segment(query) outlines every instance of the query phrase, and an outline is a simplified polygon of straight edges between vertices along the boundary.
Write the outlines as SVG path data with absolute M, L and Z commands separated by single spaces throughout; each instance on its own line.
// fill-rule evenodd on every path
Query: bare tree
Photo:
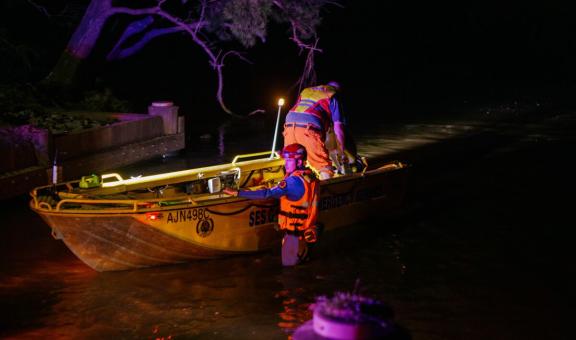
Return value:
M 243 53 L 233 49 L 226 50 L 221 47 L 226 41 L 239 42 L 243 49 L 247 49 L 259 42 L 265 43 L 270 22 L 287 25 L 289 38 L 300 48 L 301 53 L 305 53 L 305 66 L 299 81 L 299 88 L 306 86 L 315 81 L 314 62 L 314 53 L 320 52 L 316 30 L 321 21 L 321 8 L 337 2 L 328 0 L 207 0 L 194 1 L 182 0 L 160 0 L 144 2 L 154 6 L 137 8 L 116 6 L 109 0 L 91 0 L 81 20 L 59 60 L 47 79 L 50 82 L 62 85 L 69 85 L 75 80 L 80 63 L 89 56 L 97 41 L 107 20 L 114 15 L 128 15 L 134 18 L 125 28 L 117 42 L 107 56 L 108 60 L 127 58 L 140 50 L 152 40 L 169 34 L 184 33 L 190 37 L 193 43 L 201 48 L 217 75 L 218 81 L 216 97 L 222 109 L 228 114 L 235 115 L 225 104 L 223 95 L 224 81 L 223 67 L 227 58 L 234 57 L 247 61 Z M 136 6 L 143 2 L 133 1 Z

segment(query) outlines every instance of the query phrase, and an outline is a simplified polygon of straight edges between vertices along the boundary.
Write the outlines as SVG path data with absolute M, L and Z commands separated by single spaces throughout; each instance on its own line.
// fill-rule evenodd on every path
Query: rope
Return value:
M 226 216 L 235 215 L 243 212 L 252 207 L 265 208 L 272 208 L 277 206 L 275 205 L 265 205 L 249 204 L 249 205 L 236 211 L 232 212 L 217 212 L 207 208 L 206 209 L 207 212 L 217 215 Z
M 249 180 L 252 176 L 255 171 L 256 170 L 251 170 L 251 171 L 244 182 L 244 184 L 243 182 L 240 186 L 240 188 L 242 188 L 247 184 Z

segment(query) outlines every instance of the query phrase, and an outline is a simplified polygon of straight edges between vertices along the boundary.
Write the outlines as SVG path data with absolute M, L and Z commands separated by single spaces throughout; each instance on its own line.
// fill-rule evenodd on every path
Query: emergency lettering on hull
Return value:
M 351 192 L 326 197 L 322 197 L 319 202 L 319 207 L 318 207 L 320 211 L 332 209 L 337 208 L 341 206 L 351 204 L 353 200 L 353 193 Z

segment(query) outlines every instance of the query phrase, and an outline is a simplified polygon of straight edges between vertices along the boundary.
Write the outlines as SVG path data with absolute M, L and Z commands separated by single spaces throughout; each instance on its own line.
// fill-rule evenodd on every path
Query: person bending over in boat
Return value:
M 363 162 L 357 155 L 355 143 L 347 129 L 345 116 L 338 98 L 340 87 L 338 82 L 332 81 L 327 84 L 305 88 L 300 94 L 295 104 L 288 113 L 285 119 L 283 135 L 285 146 L 296 142 L 302 145 L 308 150 L 308 163 L 319 172 L 320 179 L 327 179 L 334 176 L 334 170 L 333 163 L 347 168 L 356 169 L 363 166 Z
M 251 199 L 280 198 L 280 209 L 278 219 L 278 223 L 284 234 L 282 242 L 282 262 L 284 266 L 292 266 L 308 259 L 308 244 L 316 243 L 319 229 L 316 224 L 318 205 L 318 179 L 314 176 L 314 172 L 306 167 L 307 152 L 304 146 L 294 143 L 283 148 L 280 156 L 284 159 L 286 175 L 282 181 L 274 187 L 251 191 L 247 190 L 237 190 L 230 188 L 224 188 L 223 192 L 230 195 Z

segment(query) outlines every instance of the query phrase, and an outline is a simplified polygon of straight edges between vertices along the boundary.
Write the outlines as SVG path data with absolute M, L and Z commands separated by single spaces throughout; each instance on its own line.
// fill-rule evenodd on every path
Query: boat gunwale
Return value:
M 238 162 L 239 159 L 264 155 L 270 155 L 269 151 L 255 153 L 238 155 L 229 163 L 193 169 L 184 170 L 147 176 L 138 179 L 138 183 L 144 183 L 149 180 L 151 184 L 162 185 L 155 177 L 162 176 L 164 180 L 169 176 L 174 176 L 181 179 L 173 181 L 179 183 L 186 182 L 186 178 L 195 175 L 199 178 L 203 178 L 205 172 L 215 172 L 228 170 L 264 163 L 266 168 L 270 168 L 269 162 L 274 163 L 271 167 L 278 167 L 282 165 L 275 163 L 284 162 L 276 152 L 273 157 L 252 159 Z M 102 200 L 87 198 L 82 202 L 78 199 L 64 199 L 58 202 L 54 210 L 49 203 L 39 200 L 38 191 L 50 189 L 57 192 L 57 188 L 64 187 L 69 192 L 74 190 L 74 184 L 78 184 L 81 180 L 75 180 L 52 184 L 37 187 L 28 192 L 32 199 L 30 205 L 32 209 L 38 212 L 46 212 L 50 211 L 65 212 L 69 211 L 60 209 L 63 204 L 72 204 L 76 203 L 93 204 L 114 204 L 112 199 L 102 199 Z M 202 203 L 198 203 L 198 199 L 205 200 L 204 196 L 210 196 L 214 194 L 204 194 L 196 195 L 194 200 L 189 194 L 168 198 L 170 199 L 162 198 L 139 200 L 121 199 L 118 204 L 131 205 L 132 209 L 125 209 L 121 211 L 118 209 L 103 209 L 106 211 L 112 211 L 118 213 L 131 213 L 143 210 L 138 208 L 138 203 L 143 202 L 142 205 L 147 205 L 152 203 L 182 199 L 186 200 L 186 205 L 191 203 L 197 205 L 202 205 Z M 116 177 L 122 180 L 112 182 L 108 188 L 114 189 L 131 184 L 136 179 L 128 179 L 124 180 L 121 176 L 115 173 L 101 175 L 106 178 Z M 130 189 L 126 189 L 119 192 L 126 192 Z M 93 212 L 98 211 L 95 209 L 88 212 Z
M 165 198 L 137 199 L 114 199 L 68 198 L 60 200 L 54 208 L 48 203 L 39 200 L 38 193 L 39 190 L 51 188 L 51 185 L 34 188 L 30 193 L 32 197 L 30 204 L 31 209 L 41 214 L 76 215 L 102 215 L 106 214 L 115 215 L 138 214 L 150 212 L 161 212 L 186 208 L 204 207 L 232 203 L 238 203 L 247 200 L 243 198 L 229 196 L 225 196 L 221 193 L 213 194 L 213 193 L 197 195 L 194 200 L 189 194 Z M 321 181 L 321 186 L 324 186 L 357 179 L 362 178 L 382 172 L 391 172 L 401 170 L 409 167 L 406 163 L 398 161 L 390 161 L 380 167 L 362 172 L 344 176 L 336 177 Z M 73 208 L 62 208 L 67 204 L 88 205 L 93 206 L 118 204 L 133 208 L 122 209 L 121 207 L 111 207 L 99 209 Z M 65 186 L 69 189 L 72 188 L 72 184 L 80 182 L 79 180 L 69 181 L 70 182 L 59 183 L 58 186 Z M 276 160 L 274 159 L 258 159 L 247 161 L 252 164 L 259 161 Z M 171 204 L 168 206 L 162 206 L 162 202 L 179 202 L 183 202 L 179 204 Z M 209 168 L 222 167 L 226 165 L 215 166 Z M 241 163 L 236 163 L 237 166 Z

